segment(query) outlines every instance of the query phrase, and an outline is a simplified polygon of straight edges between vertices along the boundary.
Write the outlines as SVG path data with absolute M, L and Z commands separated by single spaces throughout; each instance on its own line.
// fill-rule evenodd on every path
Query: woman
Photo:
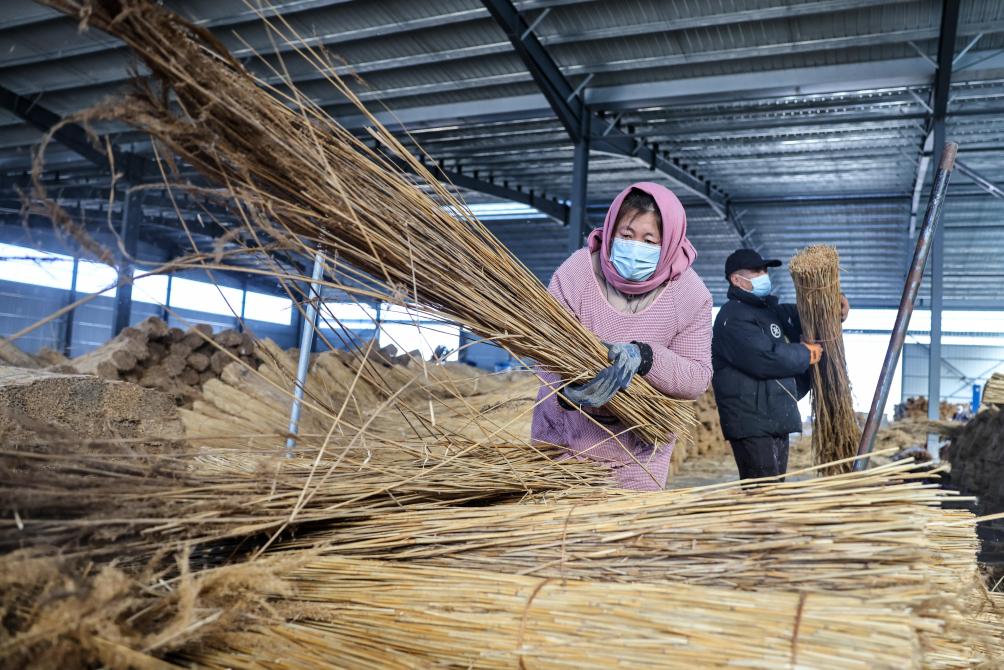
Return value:
M 544 374 L 533 419 L 532 438 L 536 442 L 560 445 L 576 458 L 589 458 L 608 463 L 621 487 L 639 490 L 657 490 L 665 487 L 675 435 L 667 435 L 665 443 L 651 447 L 632 435 L 603 407 L 617 391 L 626 388 L 635 374 L 640 374 L 654 387 L 671 398 L 695 399 L 707 390 L 711 377 L 711 295 L 691 266 L 697 253 L 686 237 L 686 217 L 682 204 L 670 190 L 655 183 L 639 182 L 628 187 L 616 197 L 608 210 L 603 227 L 590 233 L 586 247 L 572 254 L 554 273 L 548 291 L 608 346 L 611 365 L 586 384 L 565 387 L 558 396 L 561 381 L 556 375 Z

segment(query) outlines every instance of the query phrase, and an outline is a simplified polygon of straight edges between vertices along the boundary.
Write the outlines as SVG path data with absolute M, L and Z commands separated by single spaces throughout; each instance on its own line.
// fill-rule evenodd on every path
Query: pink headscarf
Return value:
M 600 267 L 607 282 L 622 293 L 633 295 L 645 294 L 669 281 L 675 280 L 692 265 L 698 254 L 686 236 L 686 215 L 682 204 L 674 193 L 662 185 L 650 182 L 638 182 L 625 189 L 615 198 L 607 212 L 603 227 L 595 230 L 588 236 L 587 243 L 590 253 L 600 250 Z M 615 232 L 618 214 L 625 198 L 633 188 L 651 195 L 655 200 L 661 214 L 662 226 L 661 254 L 656 269 L 651 277 L 643 281 L 631 281 L 620 276 L 610 260 L 610 246 Z

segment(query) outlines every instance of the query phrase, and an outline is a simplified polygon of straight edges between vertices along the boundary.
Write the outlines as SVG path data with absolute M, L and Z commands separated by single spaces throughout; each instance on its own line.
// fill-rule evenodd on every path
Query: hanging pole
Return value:
M 942 210 L 958 147 L 956 143 L 945 144 L 941 161 L 936 173 L 932 191 L 904 288 L 898 312 L 871 406 L 858 449 L 858 456 L 865 456 L 872 451 L 894 376 L 923 277 L 925 267 L 932 245 Z M 860 458 L 855 463 L 855 469 L 862 470 L 867 467 L 868 458 Z
M 289 436 L 285 445 L 287 457 L 292 457 L 292 451 L 295 447 L 304 391 L 307 378 L 309 361 L 313 343 L 316 326 L 320 293 L 318 284 L 323 275 L 322 255 L 318 252 L 315 256 L 308 298 L 305 308 L 301 331 L 299 356 L 288 432 Z

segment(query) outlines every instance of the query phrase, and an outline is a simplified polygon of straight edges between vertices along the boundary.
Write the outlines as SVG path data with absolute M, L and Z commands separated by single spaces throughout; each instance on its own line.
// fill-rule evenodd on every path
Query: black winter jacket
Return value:
M 801 420 L 796 401 L 808 393 L 810 359 L 808 350 L 800 344 L 801 326 L 795 305 L 779 303 L 775 295 L 761 298 L 730 285 L 728 303 L 721 308 L 714 323 L 712 348 L 713 386 L 724 436 L 728 440 L 768 436 L 781 436 L 801 431 Z

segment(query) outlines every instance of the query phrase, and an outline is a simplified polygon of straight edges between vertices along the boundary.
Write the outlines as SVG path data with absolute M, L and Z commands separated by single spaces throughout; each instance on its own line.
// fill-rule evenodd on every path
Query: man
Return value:
M 803 341 L 800 321 L 796 305 L 782 304 L 772 294 L 768 268 L 781 266 L 780 260 L 765 260 L 753 249 L 741 249 L 728 256 L 724 272 L 729 283 L 728 302 L 721 308 L 714 323 L 712 349 L 713 385 L 724 436 L 730 443 L 741 479 L 782 475 L 786 472 L 789 448 L 789 434 L 801 431 L 801 418 L 796 402 L 809 391 L 808 369 L 822 358 L 823 349 L 820 344 Z M 842 319 L 846 319 L 849 309 L 846 298 L 841 296 Z

